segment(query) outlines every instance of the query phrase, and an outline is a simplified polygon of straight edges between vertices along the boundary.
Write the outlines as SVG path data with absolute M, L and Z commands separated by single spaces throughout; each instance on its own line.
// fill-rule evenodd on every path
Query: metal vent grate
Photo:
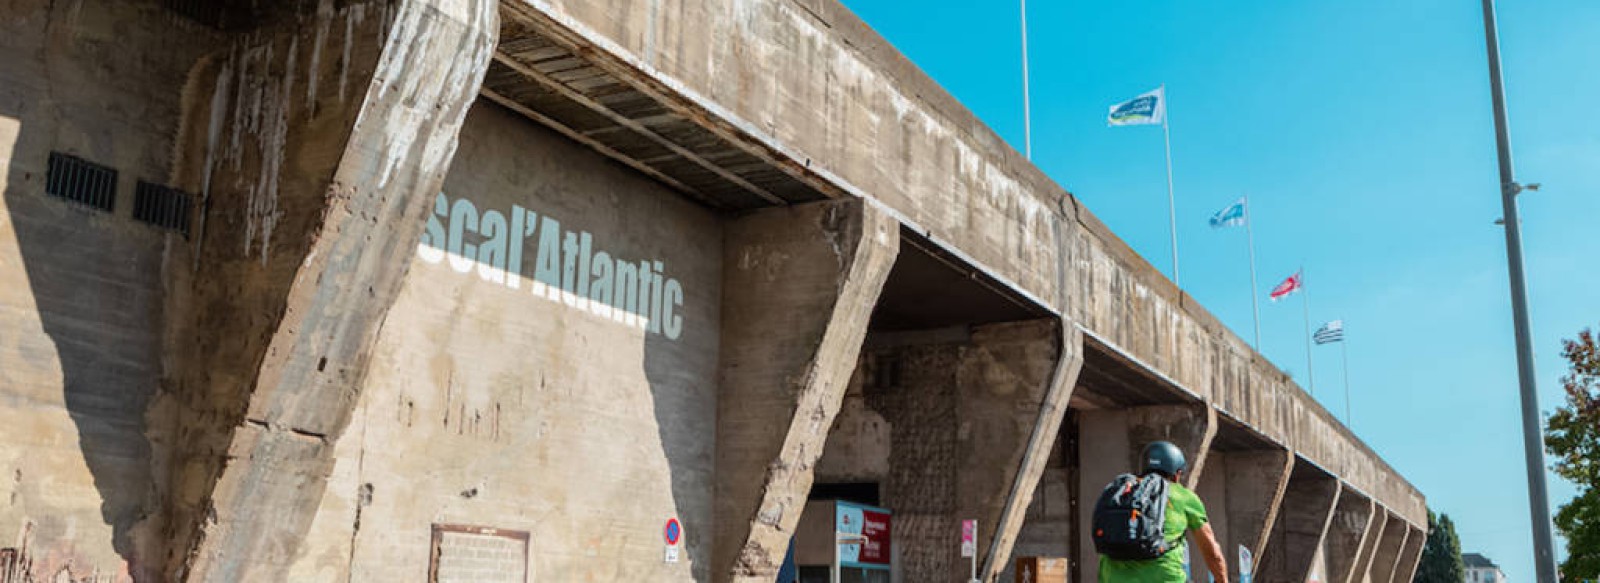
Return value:
M 225 3 L 218 0 L 167 0 L 166 4 L 168 8 L 193 20 L 215 28 L 223 28 Z
M 115 169 L 89 162 L 77 157 L 52 151 L 49 158 L 46 191 L 50 195 L 80 203 L 102 211 L 112 212 L 115 207 L 117 173 Z
M 140 180 L 136 186 L 133 215 L 137 220 L 188 235 L 193 196 L 174 188 Z

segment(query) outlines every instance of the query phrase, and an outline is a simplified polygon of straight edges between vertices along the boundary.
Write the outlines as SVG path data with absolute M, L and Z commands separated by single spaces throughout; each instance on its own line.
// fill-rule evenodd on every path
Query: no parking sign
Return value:
M 669 563 L 676 563 L 679 559 L 679 545 L 682 535 L 682 529 L 681 524 L 676 517 L 667 519 L 663 529 L 663 536 L 665 544 L 664 555 L 664 562 Z

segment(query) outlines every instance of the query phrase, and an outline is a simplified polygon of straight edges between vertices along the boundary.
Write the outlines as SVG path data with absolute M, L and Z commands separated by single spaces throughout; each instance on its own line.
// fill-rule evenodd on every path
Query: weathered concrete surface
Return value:
M 163 273 L 168 246 L 182 245 L 182 237 L 132 221 L 132 191 L 137 180 L 165 181 L 171 164 L 174 134 L 182 109 L 181 88 L 192 63 L 217 42 L 216 32 L 172 17 L 156 2 L 21 0 L 0 5 L 0 197 L 0 477 L 0 567 L 0 579 L 124 581 L 156 578 L 164 549 L 156 491 L 164 463 L 163 444 L 151 442 L 144 411 L 162 381 Z M 118 169 L 118 198 L 108 213 L 46 195 L 48 160 L 54 150 Z
M 307 6 L 237 40 L 197 66 L 186 90 L 188 108 L 175 175 L 179 184 L 201 196 L 193 253 L 177 253 L 193 271 L 177 270 L 168 304 L 175 322 L 168 335 L 172 384 L 151 415 L 172 424 L 170 437 L 177 446 L 167 512 L 174 551 L 166 566 L 169 578 L 199 581 L 280 580 L 311 523 L 334 462 L 333 442 L 349 424 L 379 326 L 404 277 L 405 266 L 455 148 L 458 127 L 474 97 L 495 42 L 497 5 L 486 0 L 393 1 Z
M 1367 547 L 1367 539 L 1377 516 L 1376 504 L 1363 494 L 1346 487 L 1341 492 L 1334 514 L 1325 537 L 1325 554 L 1328 567 L 1327 578 L 1328 583 L 1352 583 L 1358 580 L 1358 566 L 1362 550 Z
M 857 361 L 873 307 L 899 251 L 899 229 L 893 219 L 861 201 L 838 201 L 760 211 L 730 222 L 726 230 L 721 368 L 717 423 L 718 439 L 724 446 L 717 450 L 715 573 L 716 581 L 768 581 L 776 574 L 805 503 L 813 478 L 812 469 L 820 455 Z
M 1422 550 L 1425 544 L 1428 533 L 1426 529 L 1410 527 L 1403 549 L 1397 560 L 1395 572 L 1390 579 L 1391 583 L 1404 583 L 1411 581 L 1420 561 Z
M 1021 379 L 1025 397 L 1015 417 L 1025 423 L 1031 415 L 1033 427 L 1029 431 L 1020 459 L 1009 460 L 996 472 L 967 472 L 968 480 L 985 475 L 1005 477 L 1002 482 L 1010 482 L 1009 494 L 1005 498 L 984 562 L 984 579 L 990 581 L 1003 581 L 1002 574 L 1011 564 L 1010 558 L 1041 480 L 1049 464 L 1049 456 L 1058 440 L 1059 431 L 1083 362 L 1081 333 L 1070 322 L 1055 322 L 1055 362 L 1040 391 L 1027 390 L 1039 384 L 1029 377 Z M 967 455 L 966 467 L 982 467 L 980 462 L 997 460 L 992 452 L 1006 448 L 987 447 L 980 441 Z M 964 409 L 970 411 L 1000 400 L 980 392 Z M 1004 383 L 996 382 L 992 375 L 984 375 L 982 384 L 992 391 L 1003 391 Z M 980 515 L 989 516 L 993 513 L 993 502 L 989 502 Z M 1048 343 L 1033 341 L 1035 351 Z M 964 500 L 983 499 L 976 496 L 963 496 Z M 989 532 L 985 526 L 979 532 Z
M 1285 491 L 1273 532 L 1264 553 L 1258 555 L 1257 563 L 1261 580 L 1266 581 L 1299 582 L 1308 580 L 1324 548 L 1323 543 L 1340 496 L 1340 482 L 1303 461 L 1295 464 Z
M 1158 405 L 1137 407 L 1128 409 L 1127 431 L 1130 446 L 1128 471 L 1137 471 L 1144 465 L 1141 456 L 1144 446 L 1156 441 L 1168 441 L 1178 446 L 1187 456 L 1188 467 L 1183 482 L 1187 487 L 1195 488 L 1204 473 L 1206 462 L 1210 454 L 1210 446 L 1218 429 L 1215 409 L 1203 404 L 1189 405 Z
M 1371 581 L 1369 574 L 1376 555 L 1376 550 L 1383 536 L 1385 526 L 1390 521 L 1388 511 L 1381 506 L 1376 506 L 1369 528 L 1366 533 L 1352 572 L 1349 579 L 1349 583 L 1365 583 Z
M 1370 583 L 1387 583 L 1391 581 L 1396 572 L 1400 557 L 1404 549 L 1411 531 L 1410 526 L 1402 519 L 1390 513 L 1387 519 L 1384 530 L 1375 550 L 1368 574 Z
M 444 215 L 434 213 L 441 239 L 425 235 L 379 337 L 356 419 L 335 447 L 338 463 L 302 553 L 290 570 L 289 581 L 424 581 L 429 569 L 429 524 L 459 524 L 530 533 L 531 545 L 523 562 L 535 581 L 710 581 L 711 575 L 723 233 L 720 218 L 648 180 L 488 102 L 479 102 L 461 129 L 461 145 L 444 185 Z M 627 308 L 618 283 L 602 290 L 596 281 L 616 282 L 618 265 L 660 262 L 664 304 L 683 294 L 658 331 L 627 318 L 642 310 Z M 519 212 L 535 214 L 502 252 L 482 228 Z M 661 527 L 672 516 L 682 521 L 684 541 L 679 563 L 663 563 Z M 594 276 L 581 291 L 576 280 L 584 272 Z
M 1256 557 L 1257 573 L 1261 573 L 1261 561 L 1269 545 L 1268 541 L 1280 514 L 1294 462 L 1294 455 L 1287 451 L 1260 450 L 1256 451 L 1213 451 L 1198 485 L 1197 493 L 1207 504 L 1214 530 L 1229 559 L 1230 580 L 1238 578 L 1237 547 L 1244 546 Z
M 894 334 L 891 339 L 871 338 L 853 383 L 856 405 L 839 417 L 817 469 L 817 480 L 832 482 L 879 482 L 882 505 L 894 511 L 894 534 L 902 577 L 917 581 L 966 581 L 958 548 L 947 543 L 964 518 L 978 520 L 977 545 L 984 557 L 1008 556 L 1045 467 L 1082 360 L 1080 339 L 1071 324 L 1050 319 L 973 326 L 958 333 Z M 1007 565 L 983 561 L 983 573 L 998 573 Z M 879 445 L 861 441 L 873 437 L 888 441 Z
M 531 25 L 558 28 L 562 37 L 577 39 L 598 66 L 667 94 L 684 114 L 702 120 L 719 135 L 828 193 L 857 195 L 882 202 L 919 231 L 952 248 L 1019 292 L 1054 306 L 1106 344 L 1118 348 L 1232 416 L 1372 495 L 1414 524 L 1426 520 L 1421 495 L 1297 387 L 1123 244 L 1083 207 L 1034 168 L 837 2 L 830 0 L 741 0 L 723 3 L 676 0 L 522 0 L 514 10 Z

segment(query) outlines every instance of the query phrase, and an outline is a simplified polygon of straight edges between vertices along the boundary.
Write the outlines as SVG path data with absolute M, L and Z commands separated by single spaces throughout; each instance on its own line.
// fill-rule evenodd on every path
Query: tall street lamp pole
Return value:
M 1514 178 L 1499 52 L 1494 0 L 1482 0 L 1498 155 L 1500 181 L 1517 354 L 1527 475 L 1537 578 L 1538 583 L 1556 583 L 1556 573 L 1546 484 L 1542 434 L 1542 420 L 1538 405 L 1528 309 L 1517 201 L 1516 197 L 1524 189 Z

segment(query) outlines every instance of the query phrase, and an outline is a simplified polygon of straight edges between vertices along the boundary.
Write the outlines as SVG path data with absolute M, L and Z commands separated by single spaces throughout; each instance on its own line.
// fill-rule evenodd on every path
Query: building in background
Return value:
M 1506 577 L 1502 570 L 1488 558 L 1480 554 L 1474 553 L 1464 553 L 1462 557 L 1465 565 L 1465 583 L 1505 583 Z

